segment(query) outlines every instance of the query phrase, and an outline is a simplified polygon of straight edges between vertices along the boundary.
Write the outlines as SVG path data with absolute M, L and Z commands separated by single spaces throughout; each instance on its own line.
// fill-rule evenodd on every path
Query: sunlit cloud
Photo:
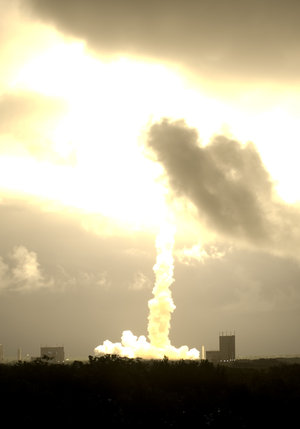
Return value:
M 209 259 L 220 259 L 224 258 L 226 254 L 230 251 L 230 248 L 225 250 L 215 245 L 210 245 L 203 247 L 200 242 L 190 247 L 184 247 L 177 250 L 175 254 L 178 261 L 183 264 L 190 265 L 201 262 L 202 263 Z
M 296 167 L 288 174 L 282 170 L 280 144 L 283 139 L 292 141 L 292 137 L 297 135 L 298 116 L 289 116 L 280 108 L 254 111 L 238 109 L 233 103 L 210 96 L 179 70 L 167 65 L 132 57 L 97 56 L 89 50 L 84 40 L 67 38 L 52 27 L 41 23 L 30 29 L 30 16 L 23 23 L 19 15 L 20 29 L 34 39 L 37 32 L 42 32 L 43 37 L 34 43 L 22 62 L 14 66 L 14 73 L 6 76 L 6 84 L 18 113 L 18 124 L 5 121 L 6 130 L 11 123 L 9 133 L 3 131 L 0 137 L 0 148 L 6 148 L 1 164 L 1 189 L 46 199 L 91 213 L 98 213 L 111 218 L 132 229 L 157 228 L 163 215 L 163 207 L 166 191 L 157 180 L 162 171 L 160 166 L 148 160 L 144 153 L 144 142 L 148 126 L 164 116 L 177 119 L 183 116 L 188 124 L 197 128 L 203 144 L 207 144 L 212 135 L 220 133 L 237 138 L 242 142 L 254 140 L 277 183 L 277 189 L 281 196 L 289 201 L 295 201 L 299 197 L 294 178 Z M 66 106 L 53 117 L 53 100 L 58 100 Z M 25 41 L 16 39 L 9 49 L 21 49 Z M 24 94 L 35 94 L 30 98 L 24 111 Z
M 59 265 L 55 267 L 54 273 L 49 274 L 45 268 L 40 264 L 37 252 L 30 250 L 23 245 L 17 245 L 7 254 L 0 257 L 0 293 L 31 293 L 44 290 L 55 292 L 60 292 L 78 287 L 93 287 L 106 289 L 110 287 L 110 280 L 106 271 L 90 272 L 81 270 L 74 274 L 72 274 L 63 267 Z
M 53 286 L 53 280 L 45 278 L 43 273 L 41 270 L 40 265 L 37 259 L 37 253 L 30 251 L 24 246 L 20 245 L 14 247 L 12 251 L 8 256 L 9 260 L 12 261 L 12 267 L 4 261 L 2 257 L 0 259 L 0 274 L 1 290 L 12 290 L 20 292 L 30 292 L 46 288 Z
M 152 282 L 145 274 L 141 272 L 137 272 L 134 277 L 133 282 L 129 284 L 129 289 L 135 291 L 139 291 L 147 289 L 151 289 L 152 283 Z

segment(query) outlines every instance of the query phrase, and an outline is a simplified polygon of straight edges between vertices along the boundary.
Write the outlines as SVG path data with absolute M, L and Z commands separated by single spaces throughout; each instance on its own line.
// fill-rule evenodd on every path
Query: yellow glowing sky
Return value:
M 299 111 L 297 101 L 297 91 L 280 87 L 248 89 L 243 90 L 243 84 L 236 84 L 231 99 L 225 87 L 218 98 L 211 89 L 211 83 L 200 82 L 178 69 L 150 62 L 126 58 L 98 58 L 89 53 L 83 42 L 64 37 L 50 27 L 24 20 L 20 22 L 14 17 L 15 26 L 9 29 L 5 49 L 1 52 L 2 74 L 0 88 L 2 93 L 24 91 L 62 99 L 67 103 L 67 110 L 53 122 L 44 122 L 42 132 L 45 139 L 51 143 L 52 150 L 65 162 L 59 163 L 33 156 L 25 151 L 6 149 L 14 146 L 16 137 L 5 135 L 0 138 L 1 147 L 7 147 L 0 155 L 0 188 L 2 192 L 31 195 L 94 213 L 99 213 L 122 222 L 133 228 L 151 228 L 160 222 L 164 208 L 164 194 L 166 190 L 156 181 L 162 169 L 144 156 L 142 146 L 144 134 L 148 124 L 164 116 L 175 118 L 184 118 L 188 124 L 197 127 L 203 143 L 207 142 L 213 134 L 222 132 L 243 142 L 252 140 L 257 147 L 267 168 L 276 182 L 279 195 L 290 203 L 300 200 L 298 159 L 299 149 Z

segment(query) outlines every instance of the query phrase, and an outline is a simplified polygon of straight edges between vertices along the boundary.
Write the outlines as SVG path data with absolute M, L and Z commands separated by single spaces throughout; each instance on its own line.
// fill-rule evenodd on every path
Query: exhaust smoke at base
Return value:
M 94 351 L 96 356 L 100 356 L 106 354 L 115 354 L 122 357 L 135 358 L 139 357 L 149 359 L 153 358 L 162 359 L 166 356 L 170 359 L 200 359 L 200 353 L 196 348 L 190 349 L 186 346 L 182 346 L 178 348 L 171 345 L 169 337 L 171 314 L 176 308 L 171 295 L 170 287 L 174 280 L 173 276 L 174 262 L 172 253 L 174 244 L 175 228 L 166 222 L 161 228 L 156 240 L 157 257 L 156 262 L 153 268 L 156 278 L 155 285 L 153 289 L 153 298 L 149 300 L 148 305 L 149 309 L 148 324 L 148 330 L 149 342 L 144 335 L 138 337 L 128 330 L 123 331 L 121 342 L 113 343 L 107 339 L 102 345 L 97 346 Z

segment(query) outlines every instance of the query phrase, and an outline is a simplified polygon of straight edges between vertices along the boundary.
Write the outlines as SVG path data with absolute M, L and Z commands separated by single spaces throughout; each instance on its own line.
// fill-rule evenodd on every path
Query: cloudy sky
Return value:
M 113 0 L 0 0 L 0 339 L 6 356 L 16 356 L 18 346 L 24 354 L 37 355 L 41 345 L 64 345 L 67 357 L 87 357 L 103 340 L 119 341 L 123 330 L 130 329 L 137 335 L 147 335 L 148 302 L 154 284 L 155 238 L 167 212 L 176 226 L 174 282 L 172 292 L 176 308 L 172 317 L 170 337 L 174 346 L 217 348 L 219 331 L 236 331 L 238 356 L 300 354 L 299 326 L 300 318 L 300 171 L 298 166 L 300 137 L 299 123 L 300 109 L 300 30 L 298 20 L 300 5 L 297 0 L 168 0 L 162 1 Z

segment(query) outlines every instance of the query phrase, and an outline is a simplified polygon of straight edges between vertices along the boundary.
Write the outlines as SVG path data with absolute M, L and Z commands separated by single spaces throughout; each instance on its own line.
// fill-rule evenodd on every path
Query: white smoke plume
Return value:
M 154 297 L 148 302 L 149 314 L 148 332 L 150 341 L 152 345 L 158 348 L 167 348 L 170 344 L 169 335 L 171 314 L 175 309 L 176 307 L 173 302 L 170 289 L 171 284 L 174 282 L 173 274 L 174 264 L 172 252 L 174 244 L 174 230 L 170 225 L 166 225 L 161 231 L 156 240 L 157 256 L 156 263 L 153 268 L 156 276 L 156 280 L 153 292 Z
M 164 224 L 161 228 L 156 240 L 157 256 L 156 263 L 153 268 L 155 273 L 156 279 L 155 285 L 153 289 L 153 298 L 149 300 L 148 305 L 149 309 L 148 326 L 148 330 L 149 342 L 144 335 L 139 337 L 135 336 L 131 331 L 124 331 L 121 339 L 121 343 L 113 343 L 107 339 L 103 344 L 96 347 L 94 351 L 96 356 L 100 356 L 104 354 L 116 354 L 124 357 L 135 358 L 139 357 L 144 358 L 154 358 L 161 359 L 165 356 L 171 359 L 199 359 L 200 356 L 199 351 L 194 348 L 189 350 L 188 346 L 181 346 L 179 349 L 171 345 L 169 337 L 171 315 L 175 308 L 171 293 L 170 286 L 174 282 L 173 273 L 174 264 L 172 255 L 175 231 L 173 226 L 169 224 Z

